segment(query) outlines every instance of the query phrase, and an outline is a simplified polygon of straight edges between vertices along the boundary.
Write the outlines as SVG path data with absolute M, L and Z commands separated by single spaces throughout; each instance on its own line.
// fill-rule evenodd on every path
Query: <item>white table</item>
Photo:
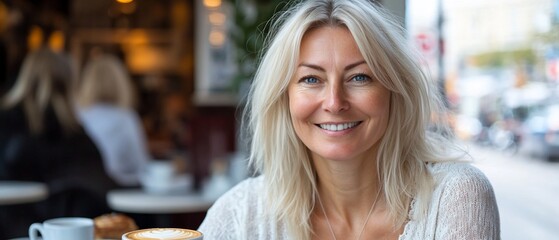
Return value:
M 40 201 L 46 199 L 48 196 L 48 188 L 46 184 L 37 182 L 15 181 L 0 181 L 0 205 L 22 204 Z
M 156 194 L 148 193 L 140 189 L 120 189 L 110 191 L 107 196 L 107 200 L 110 207 L 114 210 L 131 213 L 150 214 L 173 214 L 202 212 L 208 210 L 210 206 L 214 203 L 215 199 L 206 198 L 201 194 L 195 193 Z
M 216 200 L 208 198 L 199 193 L 186 193 L 158 194 L 148 193 L 141 189 L 120 189 L 110 191 L 107 195 L 107 201 L 112 210 L 128 213 L 141 214 L 153 214 L 155 221 L 155 227 L 169 227 L 174 226 L 172 214 L 183 214 L 198 213 L 207 211 Z

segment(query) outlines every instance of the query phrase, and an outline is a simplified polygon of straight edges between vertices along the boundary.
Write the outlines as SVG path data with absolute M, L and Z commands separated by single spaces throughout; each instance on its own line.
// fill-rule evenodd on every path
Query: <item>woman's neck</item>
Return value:
M 318 177 L 318 193 L 323 202 L 326 207 L 335 212 L 344 218 L 349 218 L 356 213 L 360 215 L 363 211 L 367 211 L 381 186 L 379 179 L 375 158 L 360 160 L 336 161 L 317 158 L 313 158 Z

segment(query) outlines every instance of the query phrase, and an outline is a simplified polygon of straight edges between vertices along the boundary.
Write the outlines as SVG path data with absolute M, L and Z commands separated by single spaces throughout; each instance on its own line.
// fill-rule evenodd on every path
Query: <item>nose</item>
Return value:
M 343 112 L 349 109 L 349 103 L 347 100 L 347 96 L 343 86 L 343 84 L 331 84 L 326 90 L 325 97 L 323 103 L 323 107 L 325 111 L 336 114 Z

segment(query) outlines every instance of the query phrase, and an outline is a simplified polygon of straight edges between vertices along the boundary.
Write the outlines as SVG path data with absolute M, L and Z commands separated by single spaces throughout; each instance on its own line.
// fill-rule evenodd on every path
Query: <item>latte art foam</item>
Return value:
M 178 240 L 197 239 L 201 239 L 202 235 L 200 232 L 192 230 L 175 228 L 153 228 L 151 229 L 146 229 L 138 230 L 127 233 L 123 236 L 123 240 Z

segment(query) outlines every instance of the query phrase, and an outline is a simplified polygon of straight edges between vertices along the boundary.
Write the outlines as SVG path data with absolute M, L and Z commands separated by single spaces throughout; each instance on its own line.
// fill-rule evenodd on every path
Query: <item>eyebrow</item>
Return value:
M 325 72 L 325 69 L 318 65 L 305 63 L 300 63 L 298 67 L 306 67 Z M 366 63 L 366 61 L 364 60 L 360 60 L 362 61 L 356 62 L 348 65 L 343 69 L 346 71 L 351 69 L 362 64 Z

